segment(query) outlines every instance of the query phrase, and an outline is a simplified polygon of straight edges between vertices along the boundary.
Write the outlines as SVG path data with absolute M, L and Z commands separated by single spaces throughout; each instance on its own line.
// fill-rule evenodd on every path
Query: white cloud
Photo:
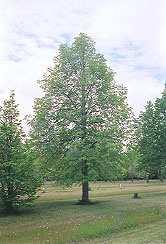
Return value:
M 117 79 L 123 82 L 128 88 L 128 95 L 129 101 L 137 115 L 140 110 L 142 110 L 147 100 L 153 99 L 158 96 L 159 96 L 163 88 L 164 80 L 161 80 L 166 73 L 166 32 L 164 28 L 166 20 L 165 14 L 166 6 L 166 2 L 162 0 L 157 1 L 153 0 L 128 0 L 124 1 L 120 0 L 109 1 L 107 5 L 102 7 L 98 12 L 94 18 L 93 24 L 90 28 L 89 31 L 93 37 L 97 40 L 98 49 L 103 51 L 112 65 L 117 74 Z
M 166 73 L 166 45 L 165 16 L 166 4 L 165 0 L 105 0 L 101 1 L 75 0 L 31 0 L 27 1 L 23 0 L 0 0 L 1 7 L 0 14 L 0 21 L 2 29 L 0 25 L 0 50 L 2 54 L 0 60 L 1 64 L 0 75 L 0 99 L 2 100 L 9 90 L 15 88 L 18 100 L 21 105 L 21 110 L 23 115 L 32 112 L 33 99 L 41 94 L 41 92 L 36 82 L 51 63 L 58 47 L 59 43 L 66 41 L 70 41 L 74 36 L 83 31 L 89 33 L 96 42 L 97 49 L 107 57 L 108 61 L 117 74 L 116 79 L 128 86 L 129 96 L 129 102 L 133 107 L 136 113 L 142 109 L 148 99 L 152 99 L 160 95 L 164 84 L 163 78 Z

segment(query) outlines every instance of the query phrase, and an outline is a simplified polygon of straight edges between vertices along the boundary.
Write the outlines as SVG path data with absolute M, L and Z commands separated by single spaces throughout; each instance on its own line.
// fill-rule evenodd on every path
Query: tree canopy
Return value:
M 140 116 L 140 135 L 139 144 L 141 155 L 141 162 L 140 166 L 146 173 L 148 175 L 152 177 L 157 177 L 161 179 L 166 175 L 166 88 L 163 93 L 161 98 L 157 98 L 154 103 L 150 102 L 147 104 L 145 112 L 143 112 Z
M 20 120 L 19 115 L 18 106 L 15 101 L 15 95 L 12 91 L 9 98 L 4 101 L 3 105 L 0 110 L 0 198 L 6 211 L 12 211 L 22 205 L 30 202 L 34 199 L 36 192 L 37 188 L 41 185 L 41 179 L 40 174 L 35 166 L 34 162 L 32 159 L 32 151 L 29 150 L 28 145 L 25 141 L 25 136 L 22 129 Z
M 127 138 L 130 113 L 126 99 L 127 92 L 124 87 L 115 82 L 114 77 L 114 73 L 109 67 L 104 57 L 96 51 L 95 44 L 92 39 L 82 32 L 74 41 L 71 46 L 64 44 L 59 47 L 58 55 L 54 59 L 53 67 L 48 69 L 48 71 L 39 83 L 44 92 L 44 96 L 36 100 L 34 108 L 35 115 L 32 121 L 32 136 L 36 143 L 36 147 L 45 160 L 47 166 L 54 171 L 56 181 L 65 184 L 70 184 L 78 182 L 82 182 L 82 201 L 88 201 L 88 181 L 93 180 L 102 179 L 107 180 L 116 179 L 120 173 L 121 167 L 121 153 L 124 149 Z

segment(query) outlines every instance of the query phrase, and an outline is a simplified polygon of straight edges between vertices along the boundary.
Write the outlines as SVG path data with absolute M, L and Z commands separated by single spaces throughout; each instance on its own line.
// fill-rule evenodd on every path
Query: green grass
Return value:
M 98 202 L 92 205 L 86 206 L 75 205 L 80 196 L 80 187 L 75 187 L 72 189 L 63 189 L 50 184 L 46 185 L 46 190 L 36 202 L 33 208 L 22 212 L 16 216 L 0 216 L 0 244 L 41 244 L 50 243 L 54 244 L 73 243 L 123 243 L 121 244 L 130 243 L 136 244 L 139 243 L 166 243 L 166 183 L 152 182 L 148 184 L 141 182 L 135 182 L 134 184 L 127 182 L 122 184 L 124 188 L 121 190 L 118 183 L 113 184 L 107 183 L 101 183 L 91 184 L 92 191 L 90 193 L 91 199 Z M 132 199 L 133 192 L 139 192 L 141 199 Z
M 81 224 L 79 230 L 78 228 L 78 232 L 80 237 L 89 239 L 90 238 L 99 237 L 108 235 L 129 229 L 134 228 L 142 224 L 146 224 L 155 222 L 156 221 L 160 220 L 164 217 L 159 209 L 160 208 L 156 208 L 148 209 L 145 208 L 134 211 L 134 210 L 130 211 L 130 210 L 125 212 L 121 211 L 118 217 L 115 213 L 115 215 L 109 216 L 109 215 L 102 218 L 98 220 L 96 220 L 92 223 L 89 223 Z

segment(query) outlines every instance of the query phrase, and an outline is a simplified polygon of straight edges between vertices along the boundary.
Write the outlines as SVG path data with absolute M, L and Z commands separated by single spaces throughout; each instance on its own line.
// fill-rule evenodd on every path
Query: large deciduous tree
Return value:
M 75 182 L 82 182 L 82 202 L 86 204 L 89 200 L 88 181 L 100 179 L 107 180 L 115 179 L 121 171 L 121 153 L 124 148 L 124 144 L 127 133 L 129 111 L 126 100 L 126 89 L 119 85 L 114 80 L 114 73 L 108 66 L 104 57 L 96 51 L 94 42 L 85 33 L 80 33 L 71 46 L 65 45 L 60 46 L 58 54 L 55 58 L 53 67 L 48 69 L 48 71 L 40 82 L 41 87 L 44 93 L 44 96 L 36 100 L 34 108 L 35 115 L 32 121 L 32 136 L 35 141 L 40 154 L 48 164 L 47 164 L 54 172 L 56 181 L 65 184 L 71 184 Z
M 41 184 L 41 178 L 39 173 L 34 163 L 32 156 L 32 149 L 30 152 L 30 147 L 25 142 L 25 137 L 21 126 L 21 122 L 19 118 L 18 106 L 15 101 L 15 97 L 14 92 L 11 92 L 9 98 L 4 101 L 3 105 L 0 110 L 0 198 L 2 202 L 4 208 L 7 212 L 11 212 L 22 205 L 31 202 L 34 198 L 37 189 Z
M 140 167 L 146 173 L 147 177 L 157 177 L 162 180 L 164 176 L 165 178 L 166 172 L 166 87 L 161 98 L 157 98 L 155 102 L 154 103 L 150 102 L 147 104 L 145 112 L 142 113 L 140 117 L 140 126 L 139 130 L 140 132 L 139 144 L 141 156 L 141 160 Z

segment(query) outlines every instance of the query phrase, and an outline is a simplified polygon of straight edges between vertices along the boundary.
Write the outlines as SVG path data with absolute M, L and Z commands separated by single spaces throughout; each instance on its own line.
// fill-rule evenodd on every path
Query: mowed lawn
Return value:
M 124 244 L 128 243 L 132 244 L 152 243 L 156 244 L 161 243 L 166 243 L 166 182 L 162 183 L 155 181 L 148 183 L 141 181 L 132 183 L 128 182 L 121 182 L 122 186 L 120 190 L 119 183 L 97 183 L 91 184 L 91 188 L 90 195 L 95 204 L 84 206 L 76 205 L 77 201 L 80 197 L 80 188 L 76 187 L 65 189 L 56 186 L 50 183 L 45 186 L 45 192 L 39 194 L 41 195 L 35 203 L 32 208 L 22 211 L 19 215 L 9 216 L 0 215 L 0 244 L 43 244 L 50 243 L 54 244 L 69 243 L 116 243 Z M 141 199 L 133 199 L 132 197 L 134 192 L 139 192 Z

